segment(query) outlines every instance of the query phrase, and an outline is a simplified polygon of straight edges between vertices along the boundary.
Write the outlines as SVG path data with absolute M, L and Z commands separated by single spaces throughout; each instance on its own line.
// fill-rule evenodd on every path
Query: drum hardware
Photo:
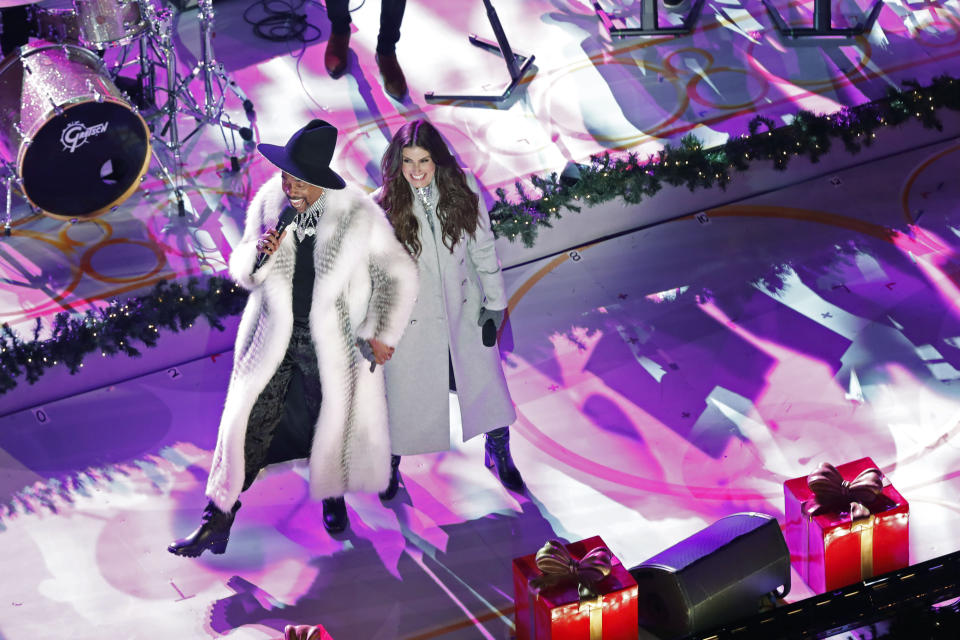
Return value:
M 198 6 L 200 34 L 200 49 L 197 62 L 186 76 L 178 72 L 177 55 L 172 39 L 173 17 L 169 8 L 157 9 L 148 5 L 144 11 L 149 27 L 139 42 L 137 85 L 143 89 L 142 104 L 157 108 L 148 118 L 152 121 L 154 140 L 172 156 L 172 167 L 165 166 L 156 155 L 161 177 L 171 185 L 177 205 L 177 217 L 186 217 L 183 191 L 182 150 L 187 143 L 207 125 L 218 126 L 229 159 L 231 172 L 240 169 L 238 135 L 247 145 L 253 141 L 253 123 L 255 116 L 253 104 L 232 78 L 227 73 L 223 65 L 215 60 L 212 43 L 213 15 L 212 0 L 201 0 Z M 247 127 L 235 122 L 225 108 L 228 94 L 233 94 L 240 102 L 248 121 Z M 193 118 L 196 126 L 184 136 L 177 117 Z M 202 102 L 198 100 L 191 88 L 196 81 L 202 82 Z M 158 81 L 162 74 L 164 82 Z
M 157 176 L 172 188 L 178 218 L 185 218 L 183 157 L 185 144 L 207 125 L 217 125 L 227 152 L 232 173 L 240 170 L 240 156 L 253 146 L 255 114 L 253 104 L 212 54 L 213 0 L 199 2 L 200 52 L 197 62 L 186 75 L 178 71 L 170 8 L 153 6 L 153 0 L 73 0 L 74 11 L 34 8 L 35 29 L 52 40 L 21 47 L 13 61 L 0 64 L 0 147 L 7 146 L 11 160 L 6 167 L 7 201 L 16 187 L 32 210 L 69 220 L 88 219 L 115 208 L 134 192 L 155 159 Z M 130 46 L 139 48 L 136 79 L 120 76 Z M 123 66 L 108 70 L 102 59 L 104 50 L 122 47 Z M 226 109 L 230 95 L 239 100 L 248 121 L 245 125 L 235 121 Z M 193 117 L 196 127 L 184 136 L 177 119 Z M 57 166 L 70 180 L 57 179 L 48 165 Z M 201 81 L 203 97 L 198 100 L 191 88 Z M 5 229 L 9 234 L 11 207 L 7 205 Z M 152 153 L 151 142 L 166 153 Z M 237 135 L 244 141 L 241 153 Z M 100 156 L 89 153 L 100 147 Z

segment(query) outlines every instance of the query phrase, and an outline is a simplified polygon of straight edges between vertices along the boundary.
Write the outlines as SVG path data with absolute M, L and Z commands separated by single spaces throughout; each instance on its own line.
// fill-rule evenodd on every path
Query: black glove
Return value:
M 357 337 L 356 344 L 362 356 L 371 363 L 370 368 L 371 373 L 375 370 L 376 364 L 376 360 L 370 343 L 366 339 L 358 338 Z
M 484 346 L 491 347 L 496 344 L 497 334 L 503 322 L 505 310 L 488 310 L 482 306 L 477 324 L 482 327 L 482 341 Z

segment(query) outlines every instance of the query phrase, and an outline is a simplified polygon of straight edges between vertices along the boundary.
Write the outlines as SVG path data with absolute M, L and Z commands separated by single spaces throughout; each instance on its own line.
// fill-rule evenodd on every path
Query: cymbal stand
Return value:
M 245 142 L 253 139 L 252 127 L 243 127 L 233 122 L 224 107 L 228 90 L 234 94 L 241 102 L 249 123 L 252 125 L 255 116 L 253 104 L 233 79 L 229 77 L 222 63 L 215 61 L 211 39 L 213 33 L 214 17 L 212 0 L 199 0 L 198 13 L 200 32 L 200 54 L 196 64 L 189 74 L 181 79 L 175 89 L 182 103 L 181 111 L 195 118 L 198 123 L 197 127 L 183 139 L 184 143 L 206 124 L 217 124 L 230 155 L 232 171 L 238 170 L 237 144 L 235 134 L 239 134 Z M 199 77 L 203 80 L 203 104 L 198 104 L 193 93 L 189 91 L 189 84 Z
M 8 163 L 4 163 L 5 174 L 4 181 L 6 189 L 6 207 L 3 228 L 4 230 L 3 235 L 8 238 L 11 235 L 12 205 L 12 196 L 13 184 L 16 178 L 15 170 Z
M 172 185 L 177 204 L 177 218 L 186 217 L 182 151 L 186 143 L 206 125 L 217 125 L 230 159 L 230 170 L 236 172 L 240 169 L 238 135 L 246 143 L 252 142 L 255 116 L 253 105 L 234 80 L 228 76 L 222 64 L 214 60 L 212 43 L 213 17 L 212 0 L 199 0 L 200 54 L 195 67 L 185 76 L 178 72 L 176 49 L 172 40 L 173 24 L 170 8 L 156 9 L 151 6 L 146 9 L 148 32 L 139 41 L 140 50 L 138 80 L 145 96 L 144 101 L 151 100 L 157 110 L 151 119 L 158 120 L 152 127 L 154 141 L 172 155 L 172 170 L 166 166 L 159 154 L 153 154 L 163 179 Z M 224 109 L 228 90 L 239 99 L 248 121 L 248 126 L 238 125 Z M 192 117 L 197 124 L 186 136 L 181 134 L 178 116 Z M 203 99 L 201 105 L 190 88 L 196 79 L 203 81 Z M 158 68 L 165 77 L 165 87 L 158 82 Z M 165 100 L 157 101 L 157 92 L 165 94 Z M 165 230 L 175 224 L 172 218 Z

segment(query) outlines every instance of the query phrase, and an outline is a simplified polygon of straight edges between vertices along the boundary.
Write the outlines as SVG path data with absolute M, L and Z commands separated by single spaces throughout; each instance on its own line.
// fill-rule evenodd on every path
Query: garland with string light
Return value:
M 843 109 L 827 116 L 800 110 L 789 125 L 779 127 L 769 118 L 757 116 L 749 124 L 749 135 L 733 138 L 723 145 L 706 149 L 694 135 L 684 136 L 677 147 L 668 145 L 642 163 L 636 153 L 614 158 L 608 153 L 591 156 L 589 165 L 579 165 L 579 180 L 567 182 L 556 173 L 529 178 L 537 194 L 532 196 L 520 181 L 515 184 L 515 197 L 511 202 L 505 189 L 496 189 L 498 199 L 490 213 L 494 233 L 511 241 L 519 238 L 526 247 L 533 247 L 540 227 L 551 227 L 564 208 L 579 212 L 583 204 L 595 205 L 621 197 L 626 204 L 636 204 L 658 192 L 665 185 L 685 185 L 692 191 L 699 188 L 726 187 L 733 171 L 744 172 L 756 161 L 772 161 L 775 170 L 785 170 L 793 157 L 804 156 L 816 163 L 839 139 L 847 152 L 854 154 L 872 143 L 879 129 L 918 119 L 925 128 L 943 129 L 936 110 L 944 108 L 960 112 L 960 80 L 945 75 L 936 77 L 926 88 L 907 80 L 904 90 L 889 88 L 885 99 Z
M 201 315 L 215 330 L 224 330 L 221 319 L 241 313 L 248 293 L 227 278 L 214 276 L 203 280 L 191 276 L 185 284 L 168 281 L 160 281 L 150 294 L 122 301 L 112 301 L 108 306 L 81 314 L 61 312 L 54 317 L 49 338 L 40 339 L 44 323 L 39 317 L 35 322 L 32 341 L 25 341 L 5 322 L 0 329 L 0 395 L 17 386 L 17 378 L 23 376 L 31 384 L 35 383 L 47 369 L 63 363 L 73 375 L 82 367 L 86 356 L 98 352 L 104 356 L 122 353 L 134 357 L 142 354 L 134 343 L 141 343 L 148 347 L 155 347 L 162 328 L 175 332 L 190 328 Z
M 642 163 L 635 154 L 614 158 L 608 153 L 592 156 L 589 165 L 580 167 L 580 178 L 574 183 L 564 182 L 556 173 L 529 178 L 538 195 L 530 195 L 520 182 L 516 183 L 517 202 L 508 202 L 506 190 L 497 189 L 498 200 L 490 212 L 494 233 L 514 241 L 518 236 L 526 247 L 533 247 L 539 227 L 551 227 L 564 208 L 579 212 L 583 204 L 596 204 L 619 198 L 631 205 L 655 194 L 665 185 L 685 185 L 691 190 L 718 186 L 722 189 L 731 181 L 731 171 L 746 171 L 753 162 L 770 160 L 777 170 L 785 170 L 792 157 L 805 156 L 815 163 L 839 139 L 851 155 L 872 144 L 877 130 L 918 119 L 925 128 L 943 129 L 935 111 L 944 108 L 960 112 L 960 81 L 948 76 L 938 76 L 926 87 L 906 81 L 906 90 L 889 89 L 887 98 L 822 116 L 801 110 L 789 125 L 775 128 L 775 121 L 758 115 L 749 124 L 749 136 L 737 137 L 719 147 L 706 148 L 691 134 L 681 139 L 678 147 L 667 146 Z M 169 281 L 158 283 L 151 294 L 80 314 L 59 313 L 55 316 L 50 338 L 40 340 L 43 324 L 38 318 L 31 341 L 25 341 L 6 323 L 0 329 L 0 395 L 14 388 L 21 375 L 32 385 L 47 369 L 62 362 L 75 374 L 83 365 L 84 358 L 91 353 L 141 355 L 134 342 L 154 347 L 162 327 L 176 332 L 190 327 L 197 318 L 203 315 L 212 327 L 223 330 L 220 319 L 241 313 L 247 294 L 230 280 L 214 276 L 203 281 L 190 277 L 185 286 Z

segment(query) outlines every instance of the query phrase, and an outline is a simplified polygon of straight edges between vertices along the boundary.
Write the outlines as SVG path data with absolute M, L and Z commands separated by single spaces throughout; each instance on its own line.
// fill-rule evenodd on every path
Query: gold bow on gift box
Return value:
M 536 554 L 535 563 L 543 575 L 530 581 L 530 586 L 537 590 L 573 581 L 577 583 L 579 602 L 579 611 L 589 611 L 590 640 L 600 640 L 602 636 L 602 596 L 596 592 L 595 585 L 611 573 L 614 556 L 606 546 L 599 546 L 591 550 L 579 560 L 574 559 L 562 542 L 550 539 Z
M 871 512 L 869 507 L 883 491 L 882 472 L 876 468 L 869 468 L 862 471 L 851 481 L 846 481 L 832 464 L 824 462 L 807 478 L 808 485 L 815 497 L 808 507 L 808 514 L 813 515 L 834 511 L 849 511 L 851 520 L 856 520 L 870 516 Z

